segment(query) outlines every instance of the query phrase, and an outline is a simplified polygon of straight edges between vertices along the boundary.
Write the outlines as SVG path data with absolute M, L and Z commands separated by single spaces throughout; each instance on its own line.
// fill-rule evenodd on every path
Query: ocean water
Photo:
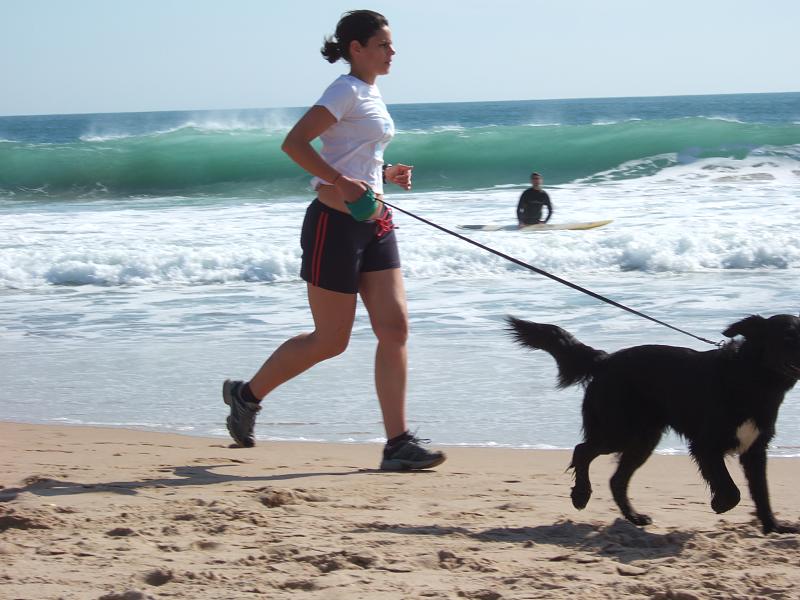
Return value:
M 248 378 L 281 341 L 310 327 L 304 284 L 299 278 L 299 229 L 311 192 L 307 175 L 280 152 L 280 142 L 303 109 L 0 117 L 0 419 L 25 422 L 86 424 L 226 437 L 220 389 L 223 378 Z M 386 159 L 415 165 L 413 191 L 393 190 L 389 202 L 451 230 L 464 223 L 512 223 L 518 198 L 532 170 L 542 172 L 554 205 L 554 222 L 614 219 L 610 225 L 590 231 L 458 233 L 703 338 L 719 340 L 725 326 L 749 314 L 797 313 L 800 308 L 800 93 L 778 94 L 445 104 L 389 105 L 399 130 Z M 641 343 L 669 343 L 704 350 L 710 345 L 623 311 L 507 261 L 404 214 L 396 214 L 411 321 L 408 412 L 412 426 L 437 444 L 569 449 L 580 440 L 580 389 L 555 390 L 555 367 L 549 355 L 517 348 L 504 329 L 505 314 L 559 325 L 589 345 L 609 351 Z M 316 367 L 275 391 L 266 401 L 257 428 L 258 439 L 377 443 L 384 437 L 369 366 L 375 344 L 361 306 L 348 352 Z M 782 407 L 772 454 L 800 456 L 800 393 L 793 389 Z M 667 435 L 658 451 L 685 453 L 682 439 Z

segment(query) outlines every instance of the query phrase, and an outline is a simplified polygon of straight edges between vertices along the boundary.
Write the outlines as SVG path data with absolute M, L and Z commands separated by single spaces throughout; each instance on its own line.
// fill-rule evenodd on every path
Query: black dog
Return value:
M 575 447 L 570 468 L 574 468 L 575 482 L 571 495 L 573 505 L 580 510 L 587 505 L 592 491 L 589 475 L 589 464 L 600 454 L 619 453 L 618 466 L 610 481 L 611 492 L 624 517 L 638 526 L 652 523 L 649 517 L 634 510 L 626 494 L 632 474 L 646 461 L 669 426 L 688 441 L 689 451 L 711 489 L 711 506 L 716 513 L 723 513 L 738 505 L 741 495 L 725 466 L 724 455 L 737 452 L 764 532 L 799 533 L 800 528 L 777 523 L 770 506 L 766 477 L 767 446 L 774 433 L 779 408 L 786 394 L 800 378 L 800 318 L 790 315 L 777 315 L 769 318 L 753 315 L 731 325 L 722 334 L 733 339 L 720 349 L 701 352 L 686 348 L 663 345 L 645 345 L 628 348 L 609 354 L 585 345 L 558 326 L 534 323 L 508 316 L 509 329 L 521 345 L 549 352 L 557 362 L 560 389 L 580 382 L 586 386 L 582 409 L 584 442 Z

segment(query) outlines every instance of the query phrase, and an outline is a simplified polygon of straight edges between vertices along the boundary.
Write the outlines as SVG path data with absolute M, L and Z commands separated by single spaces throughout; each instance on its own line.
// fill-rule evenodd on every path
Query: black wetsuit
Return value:
M 552 214 L 552 207 L 549 196 L 546 192 L 532 188 L 528 188 L 522 194 L 518 203 L 517 212 L 518 221 L 522 224 L 532 224 L 549 221 Z M 547 206 L 547 215 L 542 221 L 542 207 Z

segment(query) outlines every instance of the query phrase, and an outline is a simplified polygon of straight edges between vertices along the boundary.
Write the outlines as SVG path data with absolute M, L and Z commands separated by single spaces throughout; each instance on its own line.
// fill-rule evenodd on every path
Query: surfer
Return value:
M 327 38 L 320 53 L 332 64 L 342 58 L 350 67 L 350 73 L 337 78 L 287 135 L 282 148 L 296 163 L 315 177 L 311 180 L 318 196 L 307 208 L 301 234 L 301 276 L 307 283 L 307 294 L 315 330 L 292 337 L 276 349 L 249 382 L 225 380 L 222 399 L 231 407 L 226 426 L 237 445 L 250 448 L 255 444 L 254 426 L 263 398 L 273 390 L 321 361 L 340 355 L 347 347 L 354 322 L 358 294 L 365 305 L 377 343 L 373 375 L 387 439 L 379 468 L 390 471 L 432 468 L 444 462 L 445 454 L 425 448 L 424 441 L 409 432 L 406 422 L 407 339 L 408 321 L 405 293 L 391 210 L 382 204 L 383 184 L 389 182 L 410 190 L 412 166 L 400 164 L 388 165 L 383 160 L 384 150 L 394 134 L 394 124 L 375 82 L 378 76 L 388 74 L 395 51 L 386 17 L 369 10 L 354 10 L 341 17 L 333 37 Z M 322 147 L 318 152 L 310 142 L 320 137 Z M 364 364 L 357 369 L 365 375 L 369 366 Z
M 517 215 L 519 226 L 541 223 L 546 223 L 549 221 L 553 211 L 549 195 L 541 189 L 543 178 L 538 172 L 533 172 L 530 178 L 532 187 L 525 190 L 520 197 L 517 209 Z M 547 216 L 542 220 L 542 208 L 547 207 Z

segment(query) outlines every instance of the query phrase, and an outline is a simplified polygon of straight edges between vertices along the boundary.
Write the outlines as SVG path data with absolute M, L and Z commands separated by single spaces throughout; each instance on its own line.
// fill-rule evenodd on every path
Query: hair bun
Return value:
M 328 62 L 333 63 L 340 59 L 343 55 L 339 42 L 334 40 L 334 38 L 326 38 L 323 46 L 320 52 L 322 55 Z

